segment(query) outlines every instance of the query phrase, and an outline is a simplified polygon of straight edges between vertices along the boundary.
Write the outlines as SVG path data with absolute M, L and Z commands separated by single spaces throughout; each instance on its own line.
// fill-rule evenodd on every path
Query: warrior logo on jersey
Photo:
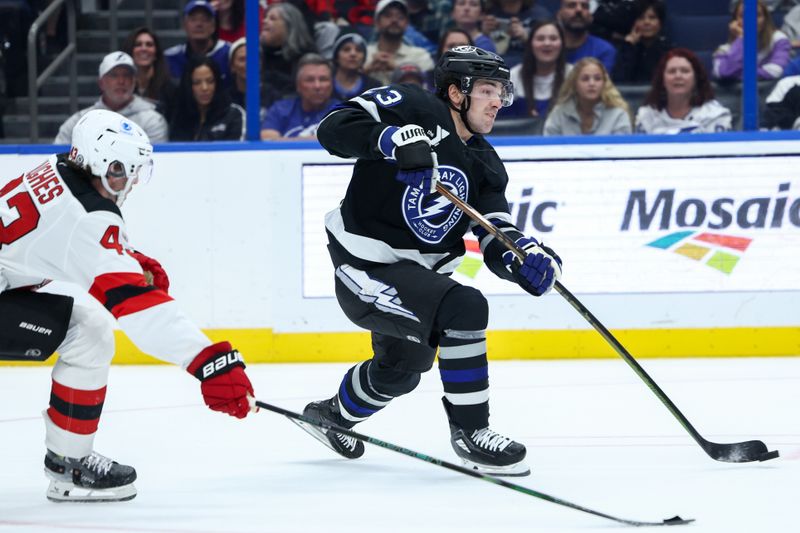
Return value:
M 451 229 L 458 223 L 464 213 L 438 193 L 430 193 L 421 189 L 408 187 L 402 199 L 404 218 L 408 226 L 421 241 L 432 244 L 440 243 Z M 439 167 L 440 182 L 462 200 L 467 201 L 469 184 L 466 176 L 463 171 L 454 167 L 444 165 Z

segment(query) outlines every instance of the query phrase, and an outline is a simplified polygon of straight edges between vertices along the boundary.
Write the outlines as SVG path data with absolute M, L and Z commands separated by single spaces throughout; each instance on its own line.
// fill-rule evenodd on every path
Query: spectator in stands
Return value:
M 777 129 L 784 130 L 800 130 L 800 75 L 794 75 L 780 79 L 766 99 L 765 111 L 761 115 L 761 128 L 773 130 Z
M 476 46 L 490 52 L 496 52 L 496 46 L 490 37 L 481 31 L 481 20 L 483 15 L 482 0 L 453 0 L 451 15 L 451 26 L 465 31 L 470 35 Z
M 590 33 L 609 42 L 616 48 L 620 46 L 633 27 L 636 20 L 639 0 L 596 0 L 591 3 L 596 5 L 592 13 L 593 20 L 590 29 Z
M 428 52 L 422 48 L 408 45 L 403 42 L 403 37 L 409 22 L 406 0 L 380 0 L 377 4 L 375 11 L 375 29 L 378 41 L 367 46 L 367 60 L 364 71 L 382 84 L 389 84 L 394 70 L 399 63 L 413 63 L 418 65 L 423 72 L 433 71 L 434 64 Z
M 474 45 L 474 42 L 467 32 L 457 28 L 451 28 L 446 30 L 441 36 L 437 50 L 436 57 L 437 62 L 445 50 L 449 50 L 457 46 L 461 46 Z
M 549 20 L 553 17 L 548 9 L 540 5 L 534 0 L 489 0 L 488 12 L 483 18 L 481 26 L 482 32 L 490 37 L 494 43 L 498 53 L 504 58 L 506 65 L 510 68 L 519 64 L 522 60 L 532 25 L 538 21 Z
M 216 13 L 216 25 L 218 38 L 227 42 L 232 43 L 245 36 L 245 0 L 210 0 L 210 4 Z M 259 4 L 259 21 L 263 20 L 264 8 Z
M 231 44 L 229 52 L 229 62 L 232 78 L 232 82 L 229 87 L 228 92 L 232 103 L 244 108 L 246 108 L 246 79 L 247 75 L 246 64 L 246 40 L 244 37 L 237 40 Z
M 170 118 L 170 137 L 172 141 L 201 141 L 242 140 L 244 135 L 245 113 L 241 107 L 231 103 L 228 93 L 222 85 L 221 73 L 218 64 L 212 58 L 200 56 L 191 59 L 185 70 L 180 82 L 173 112 Z
M 134 94 L 136 70 L 134 60 L 127 54 L 121 51 L 117 51 L 106 55 L 100 64 L 98 84 L 102 95 L 93 106 L 81 110 L 69 117 L 60 127 L 53 144 L 71 144 L 72 132 L 75 125 L 84 114 L 93 109 L 104 109 L 114 111 L 126 117 L 143 129 L 153 143 L 165 142 L 168 140 L 166 119 L 156 109 L 155 104 L 139 96 Z
M 228 58 L 229 54 L 229 43 L 215 37 L 216 27 L 215 10 L 207 0 L 190 0 L 183 9 L 183 26 L 187 39 L 185 43 L 173 46 L 167 49 L 165 53 L 171 76 L 176 79 L 181 79 L 185 68 L 191 58 L 207 56 L 216 61 L 222 75 L 224 83 L 228 84 L 229 72 Z
M 625 37 L 619 49 L 612 77 L 616 83 L 651 83 L 654 72 L 662 56 L 672 47 L 662 32 L 666 18 L 665 6 L 662 0 L 639 0 L 636 4 L 636 19 L 630 32 Z
M 311 36 L 315 44 L 315 51 L 327 59 L 332 59 L 333 49 L 333 45 L 340 32 L 340 27 L 331 20 L 336 15 L 336 6 L 333 0 L 280 0 L 280 1 L 293 6 L 299 10 L 302 15 Z
M 410 63 L 398 65 L 393 74 L 392 81 L 393 84 L 414 84 L 427 89 L 425 76 L 416 64 Z
M 698 57 L 688 49 L 676 48 L 664 54 L 656 70 L 650 91 L 645 98 L 644 105 L 637 110 L 636 122 L 636 132 L 654 134 L 705 133 L 727 131 L 731 129 L 731 112 L 717 101 L 707 73 Z
M 572 69 L 572 65 L 567 63 L 562 29 L 553 19 L 534 23 L 522 63 L 511 69 L 511 81 L 513 82 L 515 94 L 514 102 L 509 108 L 502 108 L 498 114 L 499 118 L 522 117 L 545 117 L 554 104 L 566 77 Z
M 340 102 L 332 98 L 333 90 L 333 78 L 331 64 L 319 54 L 306 54 L 299 60 L 296 81 L 297 97 L 278 101 L 269 108 L 261 127 L 261 136 L 262 140 L 303 139 L 315 139 L 318 124 L 333 105 Z
M 362 72 L 366 61 L 367 45 L 363 37 L 359 34 L 354 32 L 341 35 L 334 44 L 334 64 L 333 97 L 339 100 L 347 100 L 367 90 L 382 85 L 378 81 Z
M 758 0 L 757 6 L 758 50 L 758 78 L 763 79 L 776 79 L 781 77 L 790 60 L 791 44 L 787 35 L 776 29 L 771 15 L 762 1 Z M 729 28 L 729 42 L 719 47 L 713 54 L 713 75 L 719 79 L 741 79 L 743 71 L 743 0 L 738 1 Z
M 600 60 L 592 57 L 585 57 L 577 62 L 562 87 L 556 104 L 544 124 L 544 136 L 589 134 L 593 135 L 628 134 L 632 131 L 631 117 L 628 105 L 617 90 Z
M 262 78 L 261 106 L 268 107 L 278 100 L 295 94 L 294 64 L 304 55 L 316 51 L 315 43 L 300 11 L 289 3 L 276 3 L 268 6 L 266 10 L 259 39 L 261 44 L 262 60 L 261 74 Z
M 612 45 L 606 41 L 589 33 L 589 29 L 593 20 L 589 0 L 561 0 L 561 6 L 558 12 L 557 17 L 564 30 L 565 44 L 567 52 L 567 62 L 574 64 L 580 59 L 586 57 L 593 57 L 599 59 L 603 64 L 606 71 L 612 71 L 615 63 L 616 51 Z
M 796 5 L 790 9 L 783 19 L 783 24 L 781 29 L 787 36 L 789 38 L 793 48 L 800 48 L 800 5 Z M 796 1 L 800 3 L 800 0 Z
M 407 0 L 409 22 L 409 26 L 415 29 L 425 37 L 429 42 L 434 43 L 438 42 L 442 27 L 444 27 L 449 19 L 450 9 L 450 0 Z
M 165 115 L 175 90 L 175 85 L 170 77 L 163 50 L 157 35 L 147 27 L 139 27 L 129 33 L 121 49 L 133 58 L 137 71 L 134 93 L 155 103 L 158 110 Z
M 761 0 L 771 13 L 776 12 L 788 12 L 800 3 L 800 0 Z M 730 12 L 734 12 L 738 0 L 730 0 Z

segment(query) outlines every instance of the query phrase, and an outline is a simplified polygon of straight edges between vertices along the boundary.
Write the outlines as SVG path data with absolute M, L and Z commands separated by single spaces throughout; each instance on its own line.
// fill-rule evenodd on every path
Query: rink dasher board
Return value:
M 511 179 L 507 191 L 513 221 L 554 247 L 565 261 L 563 282 L 638 356 L 800 355 L 800 313 L 795 312 L 800 280 L 800 158 L 793 154 L 797 140 L 729 142 L 663 142 L 656 143 L 497 146 Z M 332 296 L 333 272 L 324 244 L 323 214 L 336 206 L 344 193 L 352 164 L 314 148 L 268 150 L 258 142 L 249 150 L 217 145 L 209 152 L 200 145 L 168 146 L 169 151 L 156 149 L 154 180 L 133 192 L 123 209 L 132 244 L 164 263 L 172 281 L 171 295 L 213 338 L 228 338 L 252 361 L 351 361 L 369 356 L 369 338 L 347 321 Z M 592 329 L 555 294 L 537 300 L 488 272 L 471 246 L 454 278 L 482 289 L 490 301 L 490 352 L 493 358 L 614 357 Z M 42 154 L 1 154 L 5 172 L 12 176 L 38 164 Z M 118 362 L 150 362 L 118 331 Z M 76 289 L 60 283 L 52 288 L 88 300 Z

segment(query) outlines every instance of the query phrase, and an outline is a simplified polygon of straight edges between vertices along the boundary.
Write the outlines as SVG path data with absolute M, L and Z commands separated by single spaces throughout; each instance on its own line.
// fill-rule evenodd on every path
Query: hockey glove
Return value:
M 516 240 L 516 244 L 525 252 L 525 260 L 521 263 L 513 252 L 507 250 L 502 256 L 502 260 L 514 277 L 519 286 L 529 293 L 535 296 L 541 296 L 550 291 L 555 283 L 561 276 L 561 268 L 562 262 L 559 256 L 550 248 L 529 237 L 522 237 Z
M 221 342 L 204 349 L 190 364 L 186 370 L 201 381 L 201 391 L 204 401 L 209 408 L 240 418 L 246 417 L 251 407 L 247 396 L 254 396 L 253 387 L 245 372 L 245 366 L 241 354 L 232 348 L 228 342 Z
M 430 144 L 430 140 L 422 127 L 414 124 L 410 124 L 400 128 L 393 126 L 387 127 L 380 136 L 379 147 L 382 153 L 396 160 L 399 170 L 396 176 L 397 180 L 413 188 L 420 188 L 429 192 L 434 192 L 438 178 L 434 155 Z
M 145 278 L 148 284 L 154 286 L 167 294 L 170 284 L 169 279 L 163 267 L 158 261 L 135 250 L 130 250 L 129 253 L 139 263 L 143 270 Z

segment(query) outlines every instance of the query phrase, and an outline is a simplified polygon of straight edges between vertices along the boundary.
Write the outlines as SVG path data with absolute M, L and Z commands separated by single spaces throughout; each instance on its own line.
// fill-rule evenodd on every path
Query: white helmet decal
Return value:
M 96 109 L 88 112 L 79 120 L 72 132 L 72 143 L 69 159 L 100 179 L 104 187 L 116 200 L 117 205 L 122 205 L 133 184 L 139 179 L 148 180 L 152 167 L 152 146 L 146 133 L 136 124 L 118 113 L 107 110 Z M 116 190 L 110 186 L 108 181 L 109 169 L 113 163 L 119 169 L 112 173 L 112 177 L 127 177 L 126 183 L 122 190 Z

